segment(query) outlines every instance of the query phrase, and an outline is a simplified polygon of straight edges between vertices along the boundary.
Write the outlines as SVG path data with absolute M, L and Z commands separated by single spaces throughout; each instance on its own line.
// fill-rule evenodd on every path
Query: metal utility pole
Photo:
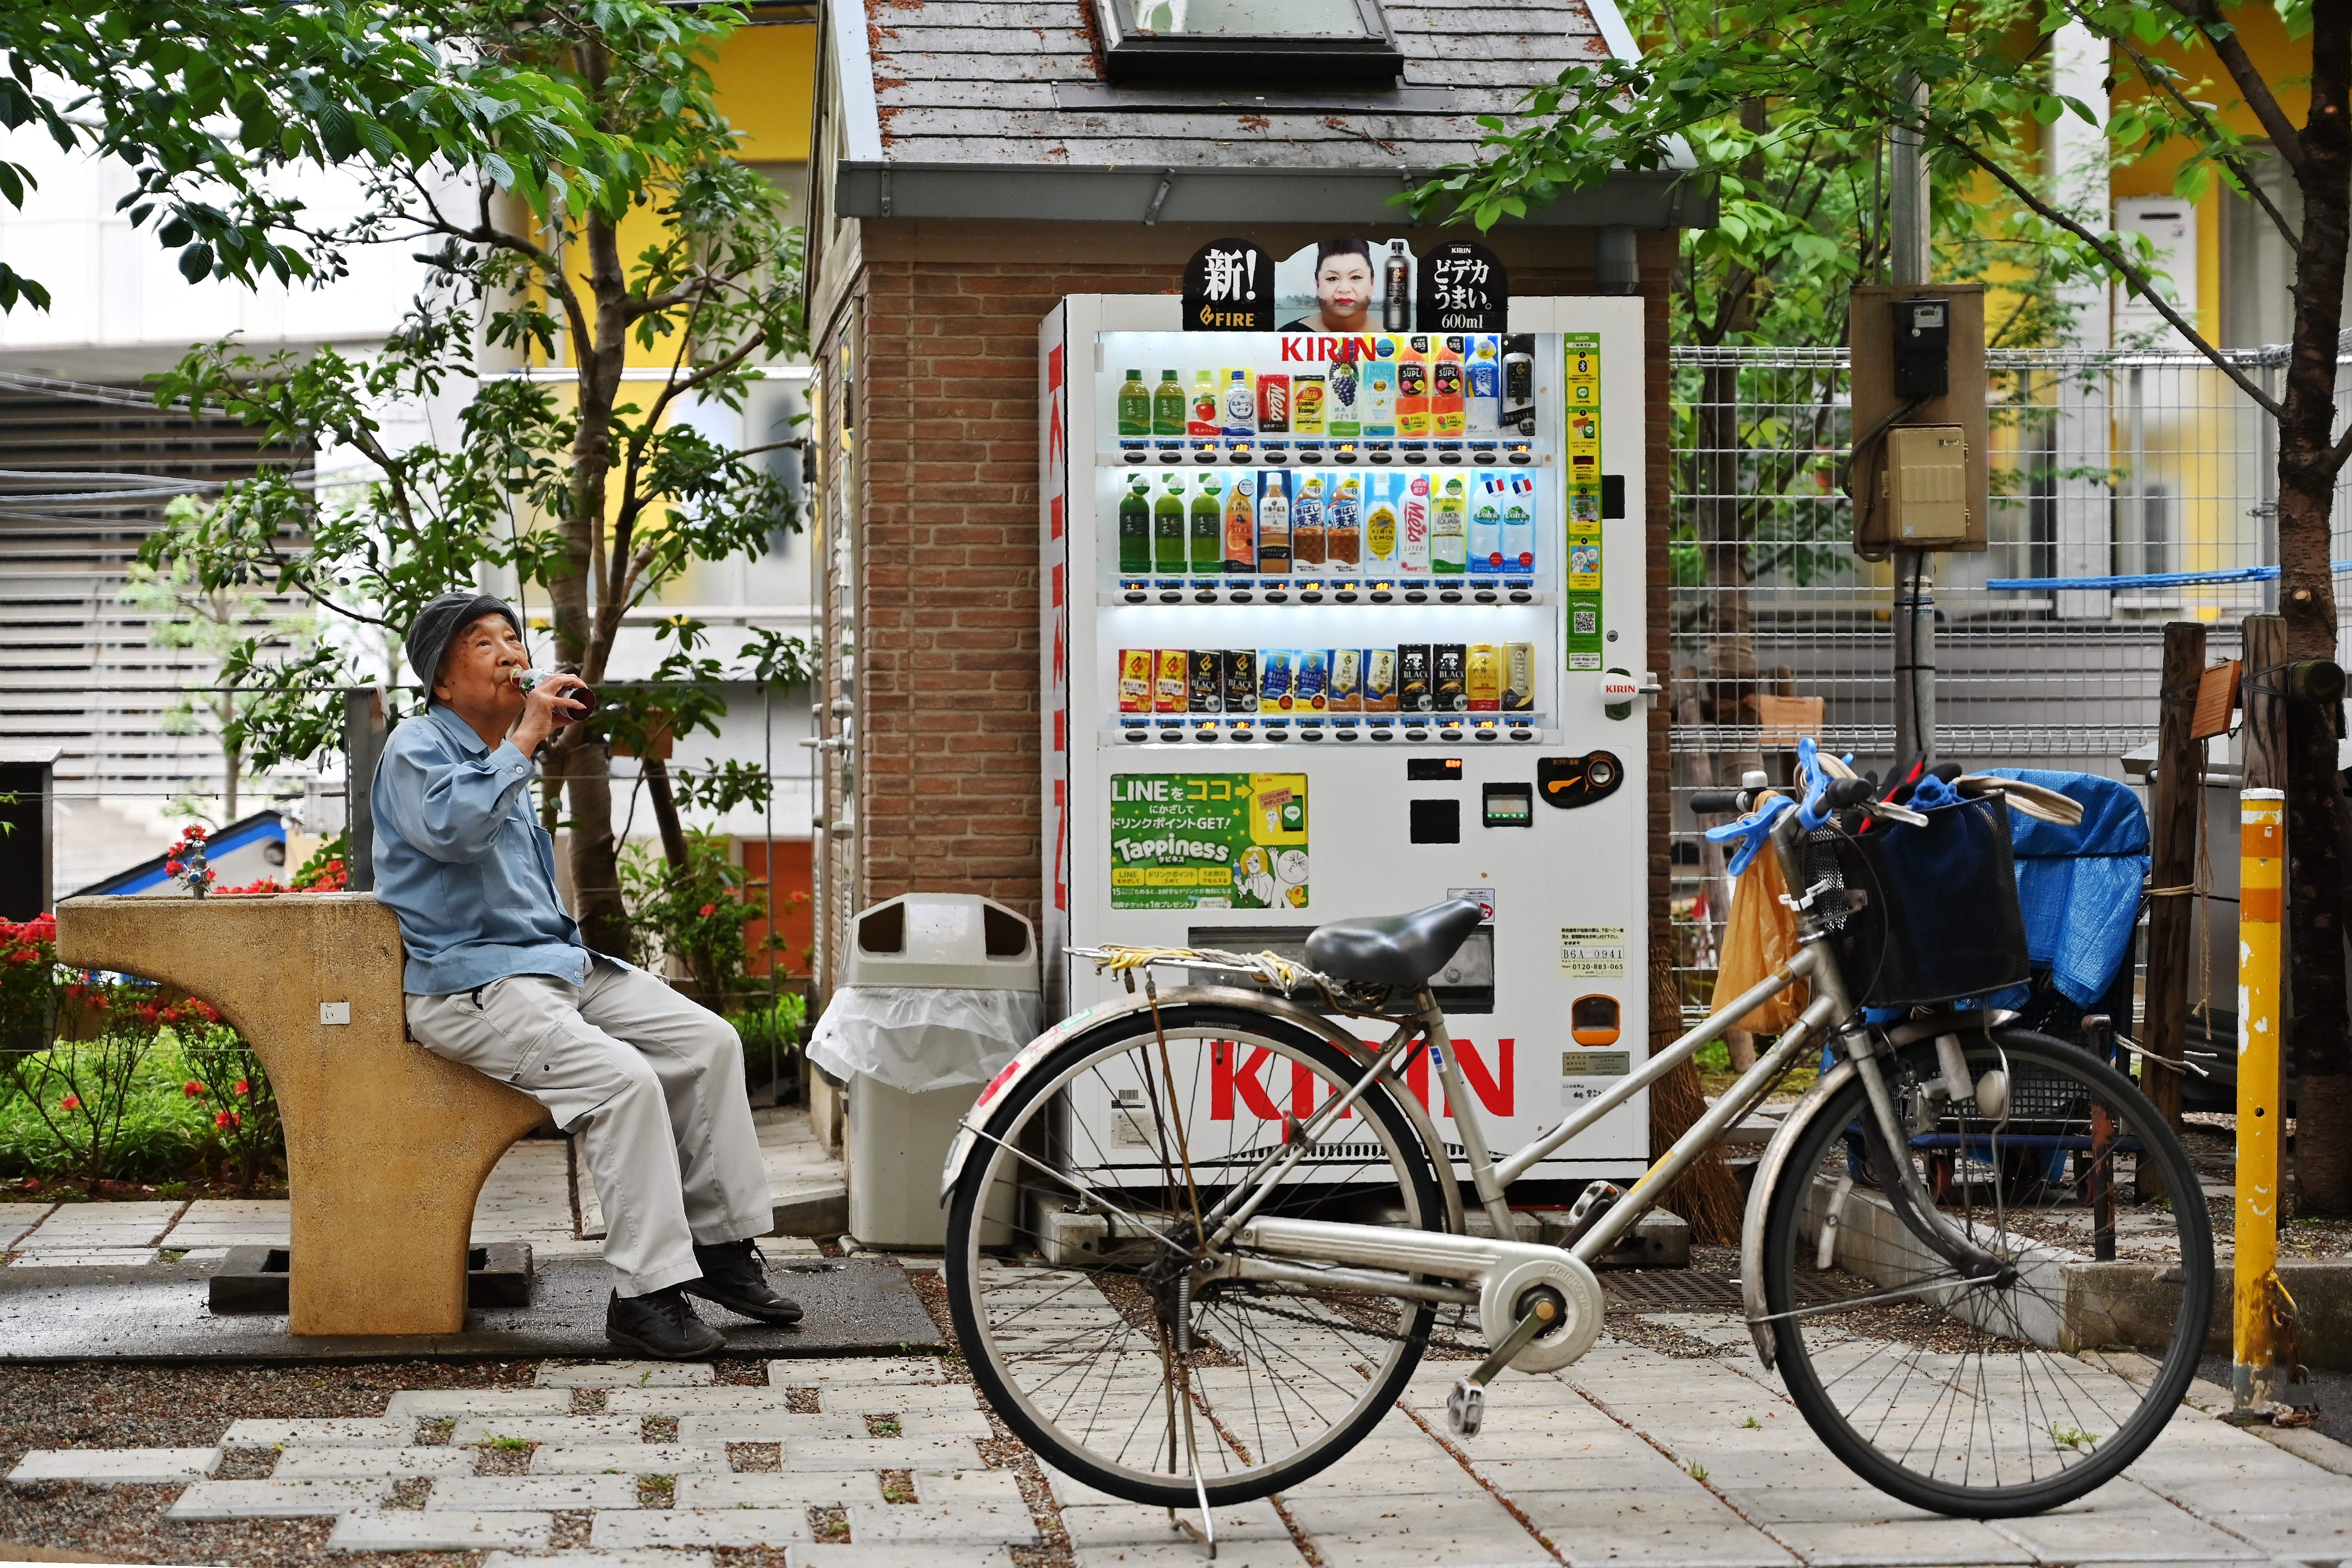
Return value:
M 1895 764 L 1898 769 L 1916 755 L 1935 761 L 1935 671 L 1933 556 L 1928 551 L 1898 549 L 1892 554 L 1895 576 L 1892 619 L 1895 689 Z M 1890 280 L 1896 285 L 1924 285 L 1930 280 L 1930 191 L 1921 135 L 1899 125 L 1890 134 Z M 1901 87 L 1916 115 L 1924 112 L 1927 100 L 1926 83 L 1906 75 Z

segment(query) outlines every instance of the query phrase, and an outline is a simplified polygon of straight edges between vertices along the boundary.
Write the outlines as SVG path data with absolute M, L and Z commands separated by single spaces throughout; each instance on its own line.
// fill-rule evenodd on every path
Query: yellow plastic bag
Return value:
M 1769 977 L 1799 950 L 1794 911 L 1780 900 L 1786 889 L 1778 857 L 1768 844 L 1735 882 L 1714 994 L 1717 1005 L 1723 1005 Z M 1780 1035 L 1793 1024 L 1808 1001 L 1808 987 L 1801 982 L 1760 1004 L 1731 1026 L 1761 1035 Z

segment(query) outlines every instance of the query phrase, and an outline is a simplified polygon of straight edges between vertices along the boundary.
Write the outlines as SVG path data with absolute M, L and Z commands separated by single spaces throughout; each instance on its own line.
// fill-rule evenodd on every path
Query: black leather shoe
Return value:
M 766 1262 L 755 1241 L 749 1239 L 710 1246 L 695 1244 L 694 1256 L 704 1272 L 699 1279 L 686 1282 L 680 1289 L 750 1319 L 771 1324 L 795 1324 L 803 1315 L 799 1304 L 774 1292 L 769 1282 Z
M 615 1290 L 608 1305 L 607 1337 L 613 1343 L 655 1359 L 681 1361 L 708 1358 L 726 1345 L 725 1336 L 698 1319 L 679 1285 L 641 1296 L 623 1299 Z

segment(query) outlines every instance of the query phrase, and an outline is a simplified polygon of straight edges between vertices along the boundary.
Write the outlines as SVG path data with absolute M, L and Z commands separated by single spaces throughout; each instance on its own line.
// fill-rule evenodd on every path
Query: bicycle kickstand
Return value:
M 1538 1292 L 1527 1313 L 1478 1366 L 1454 1386 L 1448 1396 L 1446 1407 L 1448 1429 L 1454 1436 L 1475 1436 L 1483 1424 L 1486 1385 L 1561 1315 L 1565 1304 L 1549 1289 Z

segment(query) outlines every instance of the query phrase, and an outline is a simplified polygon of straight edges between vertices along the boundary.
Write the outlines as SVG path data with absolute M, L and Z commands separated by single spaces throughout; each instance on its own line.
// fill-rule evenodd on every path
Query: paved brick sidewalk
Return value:
M 554 1562 L 706 1568 L 714 1548 L 770 1548 L 793 1568 L 1024 1568 L 1202 1563 L 1205 1555 L 1158 1510 L 1133 1507 L 1036 1468 L 994 1429 L 952 1363 L 916 1359 L 772 1362 L 766 1386 L 718 1385 L 709 1366 L 542 1363 L 533 1388 L 417 1390 L 393 1394 L 378 1417 L 235 1422 L 207 1448 L 35 1451 L 8 1478 L 13 1484 L 175 1485 L 167 1520 L 332 1518 L 331 1548 L 357 1552 L 475 1550 L 488 1568 Z M 1742 1345 L 1746 1333 L 1728 1313 L 1655 1313 L 1634 1337 L 1679 1348 L 1674 1355 L 1612 1333 L 1580 1363 L 1556 1376 L 1507 1378 L 1495 1391 L 1486 1428 L 1473 1440 L 1444 1437 L 1443 1400 L 1460 1363 L 1425 1365 L 1397 1410 L 1354 1455 L 1286 1497 L 1219 1514 L 1220 1568 L 1351 1568 L 1583 1564 L 1812 1564 L 2337 1563 L 2352 1551 L 2352 1451 L 2301 1433 L 2296 1441 L 2335 1471 L 2189 1409 L 2126 1477 L 2084 1502 L 2039 1519 L 1986 1523 L 1927 1516 L 1872 1491 L 1831 1460 Z

